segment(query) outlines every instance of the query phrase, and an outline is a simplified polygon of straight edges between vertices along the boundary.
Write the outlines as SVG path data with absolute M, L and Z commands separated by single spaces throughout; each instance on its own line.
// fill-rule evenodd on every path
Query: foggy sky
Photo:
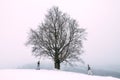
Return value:
M 48 9 L 49 9 L 53 6 L 58 6 L 62 12 L 64 12 L 68 14 L 73 18 L 77 20 L 79 24 L 79 26 L 85 28 L 88 34 L 87 35 L 87 39 L 88 40 L 84 41 L 84 46 L 85 52 L 82 56 L 83 60 L 88 64 L 101 66 L 102 65 L 108 66 L 111 65 L 116 66 L 120 66 L 120 0 L 0 0 L 0 68 L 12 68 L 29 63 L 34 62 L 37 60 L 32 56 L 31 49 L 31 48 L 24 45 L 27 40 L 27 38 L 30 28 L 31 28 L 35 29 L 44 19 L 45 18 L 45 14 L 47 14 Z

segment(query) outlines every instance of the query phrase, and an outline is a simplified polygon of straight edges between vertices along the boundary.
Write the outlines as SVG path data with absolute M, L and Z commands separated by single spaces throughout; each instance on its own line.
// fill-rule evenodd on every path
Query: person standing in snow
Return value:
M 40 70 L 40 61 L 38 61 L 37 64 L 37 69 Z
M 91 72 L 91 68 L 88 63 L 88 67 L 87 65 L 88 69 L 88 72 L 87 70 L 88 74 L 89 75 L 93 75 L 92 70 Z

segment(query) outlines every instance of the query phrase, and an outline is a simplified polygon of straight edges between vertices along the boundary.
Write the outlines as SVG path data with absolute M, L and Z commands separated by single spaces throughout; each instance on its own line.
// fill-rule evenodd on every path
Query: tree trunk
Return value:
M 54 65 L 55 69 L 60 69 L 60 60 L 58 59 L 56 59 Z

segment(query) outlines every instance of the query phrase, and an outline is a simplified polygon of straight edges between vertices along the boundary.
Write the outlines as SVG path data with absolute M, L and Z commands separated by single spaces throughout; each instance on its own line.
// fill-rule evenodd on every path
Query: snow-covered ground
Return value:
M 42 70 L 44 69 L 40 70 L 28 69 L 4 69 L 2 70 L 1 68 L 0 73 L 0 80 L 120 80 L 120 79 L 115 78 L 111 77 L 107 76 L 109 77 L 94 76 L 88 75 L 77 73 L 72 72 L 68 72 L 56 70 Z

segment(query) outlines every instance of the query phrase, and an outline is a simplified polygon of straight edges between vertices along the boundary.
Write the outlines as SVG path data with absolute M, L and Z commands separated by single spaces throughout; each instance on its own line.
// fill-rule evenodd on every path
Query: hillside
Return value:
M 77 66 L 71 66 L 62 64 L 61 69 L 62 71 L 75 72 L 80 73 L 87 74 L 87 68 L 86 67 L 82 65 L 80 66 L 81 65 Z M 99 69 L 93 68 L 92 67 L 92 72 L 93 70 L 94 75 L 99 76 L 110 76 L 118 78 L 120 78 L 120 73 L 118 72 L 106 70 L 101 69 L 97 68 Z M 41 67 L 40 65 L 41 69 L 53 70 L 54 69 L 53 64 L 49 62 L 48 63 L 44 62 L 46 63 L 41 63 Z M 36 64 L 34 63 L 32 64 L 24 65 L 24 66 L 17 68 L 20 69 L 35 69 L 36 68 Z
M 77 73 L 72 72 L 68 72 L 56 70 L 47 70 L 41 69 L 43 70 L 28 69 L 8 69 L 10 70 L 6 69 L 2 69 L 4 70 L 0 70 L 0 80 L 59 80 L 57 79 L 62 80 L 120 80 L 120 79 L 115 78 L 111 77 L 107 76 L 109 77 L 94 76 L 88 75 Z

